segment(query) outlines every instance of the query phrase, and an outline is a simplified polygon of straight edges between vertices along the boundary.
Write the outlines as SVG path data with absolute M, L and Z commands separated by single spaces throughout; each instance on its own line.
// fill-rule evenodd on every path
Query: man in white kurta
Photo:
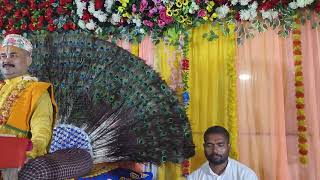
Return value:
M 202 166 L 186 178 L 189 180 L 258 180 L 257 176 L 253 170 L 241 163 L 233 159 L 228 157 L 229 156 L 230 146 L 229 139 L 229 135 L 228 131 L 224 128 L 220 126 L 214 126 L 207 129 L 204 135 L 204 149 L 205 155 L 208 161 L 202 165 Z

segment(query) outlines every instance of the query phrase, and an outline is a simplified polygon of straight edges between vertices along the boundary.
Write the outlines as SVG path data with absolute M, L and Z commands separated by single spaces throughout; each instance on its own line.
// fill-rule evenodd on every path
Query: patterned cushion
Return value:
M 65 149 L 63 150 L 59 150 L 49 154 L 42 156 L 29 161 L 19 172 L 19 180 L 32 180 L 30 179 L 39 180 L 60 180 L 74 178 L 83 176 L 90 172 L 93 165 L 93 162 L 90 154 L 86 150 L 80 149 Z
M 91 153 L 92 152 L 92 148 L 90 144 L 90 139 L 86 132 L 85 132 L 80 128 L 71 125 L 61 124 L 54 128 L 53 132 L 53 136 L 49 152 L 51 153 L 56 151 L 59 150 L 70 148 L 77 148 L 86 150 Z

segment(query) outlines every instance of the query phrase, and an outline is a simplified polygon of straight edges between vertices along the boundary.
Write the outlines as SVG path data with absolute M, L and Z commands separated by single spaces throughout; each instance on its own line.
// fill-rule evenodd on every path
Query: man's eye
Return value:
M 15 54 L 10 54 L 9 57 L 12 58 L 16 58 L 18 56 Z

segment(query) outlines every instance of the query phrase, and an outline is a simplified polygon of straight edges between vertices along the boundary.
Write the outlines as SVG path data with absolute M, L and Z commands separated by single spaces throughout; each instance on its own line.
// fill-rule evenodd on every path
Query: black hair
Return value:
M 222 134 L 226 139 L 228 144 L 230 141 L 230 135 L 229 133 L 224 127 L 220 126 L 211 126 L 213 127 L 209 127 L 205 132 L 203 137 L 205 142 L 207 137 L 210 134 Z

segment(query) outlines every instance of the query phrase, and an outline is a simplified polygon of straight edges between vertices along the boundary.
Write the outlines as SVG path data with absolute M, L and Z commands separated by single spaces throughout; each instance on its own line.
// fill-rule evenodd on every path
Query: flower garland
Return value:
M 188 48 L 189 48 L 188 43 L 189 39 L 188 38 L 187 34 L 185 34 L 180 36 L 180 43 L 179 48 L 182 52 L 182 59 L 180 63 L 181 64 L 182 74 L 183 91 L 182 96 L 183 101 L 186 111 L 188 110 L 190 98 L 189 91 L 189 74 L 190 70 L 189 59 L 187 56 Z M 187 159 L 182 162 L 182 175 L 185 177 L 189 175 L 190 173 L 190 160 Z
M 307 157 L 308 153 L 307 134 L 306 120 L 305 111 L 304 106 L 305 108 L 304 99 L 304 92 L 303 75 L 302 68 L 303 70 L 302 63 L 301 41 L 301 23 L 299 19 L 296 19 L 296 22 L 294 26 L 293 37 L 293 47 L 295 74 L 295 85 L 296 107 L 297 111 L 296 113 L 298 129 L 298 138 L 299 160 L 302 164 L 306 164 L 308 161 Z
M 45 30 L 51 32 L 58 30 L 73 30 L 78 29 L 76 25 L 73 21 L 73 0 L 46 0 L 42 1 L 30 0 L 20 0 L 14 1 L 4 0 L 0 2 L 0 28 L 3 34 L 11 34 L 9 33 L 21 34 L 25 32 L 41 31 Z
M 27 86 L 30 81 L 26 80 L 21 80 L 21 82 L 20 82 L 14 87 L 9 96 L 5 99 L 4 103 L 0 109 L 0 125 L 6 124 L 7 121 L 9 117 L 11 110 L 11 109 L 13 105 L 19 97 L 21 94 L 21 93 Z M 2 88 L 4 84 L 5 83 L 2 83 L 0 88 Z
M 294 21 L 293 17 L 302 11 L 306 12 L 303 19 L 307 19 L 313 13 L 320 14 L 320 1 L 310 0 L 274 0 L 270 1 L 246 0 L 155 0 L 42 0 L 18 0 L 14 1 L 4 0 L 0 2 L 0 29 L 4 34 L 11 33 L 21 34 L 42 31 L 65 31 L 81 29 L 91 33 L 95 33 L 102 36 L 110 36 L 115 39 L 123 39 L 140 42 L 146 35 L 150 35 L 153 39 L 155 43 L 164 38 L 167 31 L 171 29 L 181 30 L 188 29 L 207 23 L 226 25 L 238 23 L 239 27 L 233 31 L 238 32 L 238 38 L 242 39 L 253 36 L 253 32 L 257 30 L 261 32 L 270 27 L 275 28 L 280 27 L 280 35 L 287 36 L 292 28 Z M 223 28 L 224 33 L 232 33 L 230 29 Z M 315 28 L 320 24 L 315 22 Z

